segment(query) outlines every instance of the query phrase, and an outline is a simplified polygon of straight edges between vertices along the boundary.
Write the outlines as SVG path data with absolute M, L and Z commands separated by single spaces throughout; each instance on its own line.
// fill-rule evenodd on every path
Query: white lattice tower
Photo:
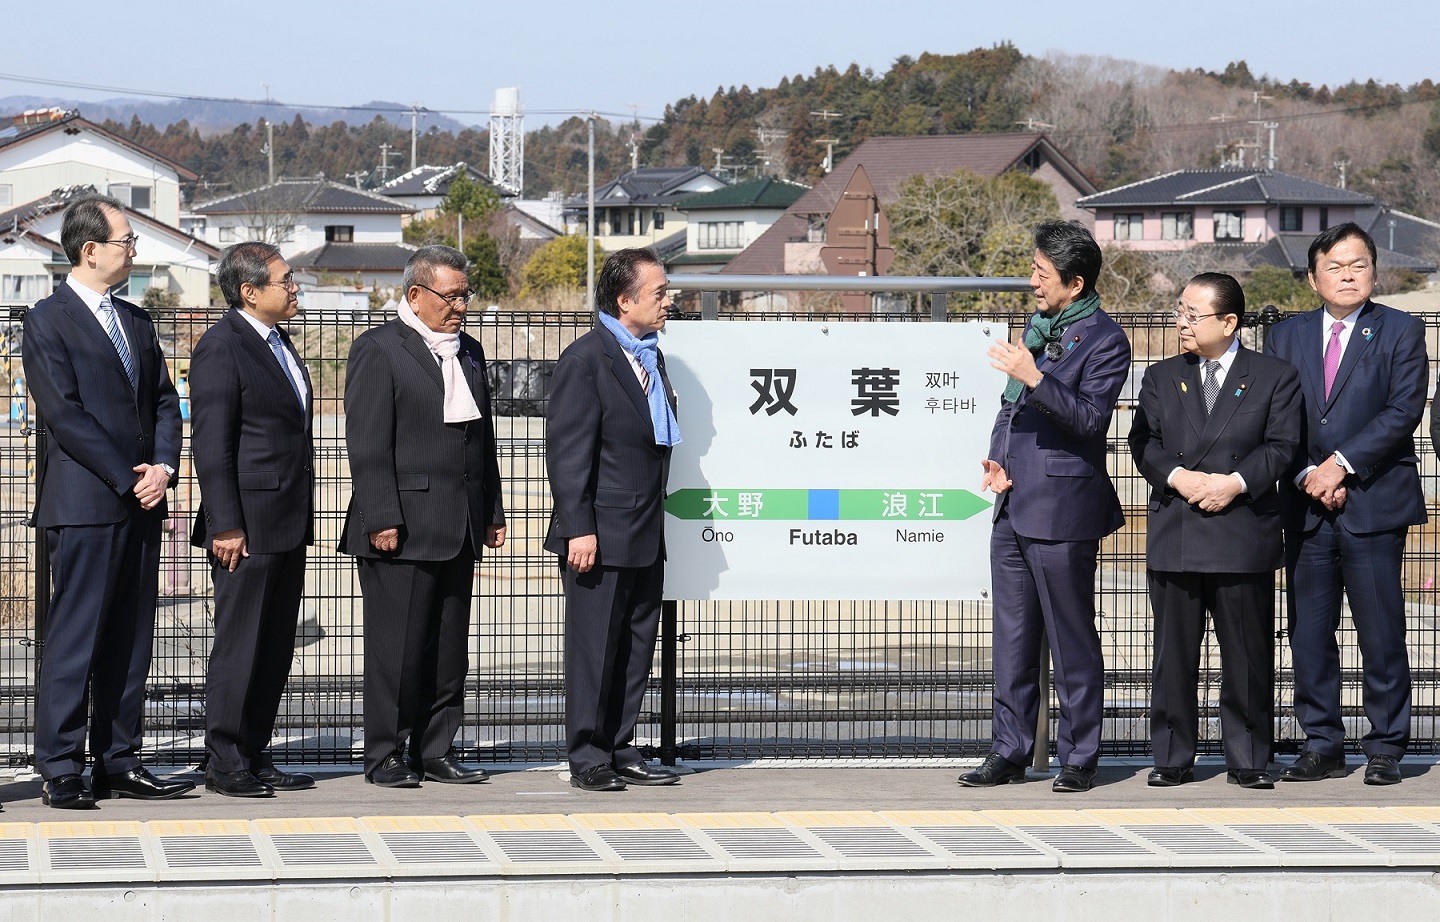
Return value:
M 509 87 L 496 90 L 490 118 L 489 169 L 491 180 L 498 188 L 515 196 L 523 194 L 524 146 L 523 115 L 517 87 Z

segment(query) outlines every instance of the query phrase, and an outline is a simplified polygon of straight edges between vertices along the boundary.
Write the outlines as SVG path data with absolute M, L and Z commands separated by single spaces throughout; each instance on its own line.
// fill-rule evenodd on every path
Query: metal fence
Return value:
M 673 733 L 681 757 L 694 758 L 961 756 L 988 752 L 991 697 L 989 602 L 688 602 L 677 605 L 671 695 L 662 694 L 661 669 L 656 671 L 639 732 L 651 751 Z M 471 636 L 472 671 L 460 748 L 467 758 L 530 762 L 563 759 L 563 606 L 556 562 L 540 548 L 550 509 L 544 462 L 544 406 L 549 374 L 562 348 L 592 325 L 584 313 L 524 314 L 491 311 L 467 325 L 490 357 L 510 541 L 479 564 Z M 346 358 L 352 338 L 386 317 L 301 317 L 289 325 L 312 376 L 316 398 L 317 522 L 291 680 L 280 714 L 276 752 L 283 761 L 358 763 L 361 739 L 362 607 L 352 559 L 334 551 L 349 492 L 342 400 Z M 163 555 L 154 662 L 147 694 L 146 748 L 157 762 L 186 763 L 202 756 L 205 670 L 212 633 L 209 567 L 188 539 L 199 490 L 186 452 L 172 499 Z M 35 647 L 35 533 L 22 523 L 33 500 L 34 439 L 20 385 L 20 325 L 15 317 L 0 337 L 0 373 L 12 398 L 0 450 L 0 756 L 20 766 L 32 759 Z M 1151 634 L 1144 579 L 1145 485 L 1129 459 L 1124 440 L 1132 418 L 1128 395 L 1111 423 L 1110 466 L 1128 519 L 1125 528 L 1102 543 L 1099 593 L 1100 625 L 1107 667 L 1104 753 L 1135 755 L 1148 751 L 1147 703 Z M 1432 524 L 1411 530 L 1404 570 L 1414 682 L 1414 750 L 1437 751 L 1437 676 L 1437 474 L 1429 438 L 1420 438 Z M 220 316 L 218 311 L 155 315 L 183 395 L 191 345 Z M 1114 313 L 1136 347 L 1135 389 L 1145 364 L 1176 351 L 1168 315 Z M 1218 753 L 1218 654 L 1211 642 L 1202 665 L 1202 749 Z M 1276 653 L 1279 748 L 1297 749 L 1288 647 L 1281 641 Z M 1360 722 L 1358 653 L 1348 619 L 1341 631 L 1347 714 Z M 925 315 L 783 315 L 792 319 L 929 321 Z M 1430 355 L 1440 355 L 1440 315 L 1427 316 Z M 984 317 L 1016 331 L 1026 318 L 1017 313 Z M 781 318 L 780 314 L 726 314 L 737 322 Z

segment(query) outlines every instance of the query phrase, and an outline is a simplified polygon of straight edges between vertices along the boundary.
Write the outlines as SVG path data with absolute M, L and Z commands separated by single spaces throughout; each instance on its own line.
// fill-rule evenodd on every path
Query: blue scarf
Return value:
M 665 384 L 658 367 L 658 333 L 652 332 L 637 338 L 615 317 L 603 311 L 599 313 L 600 321 L 616 338 L 623 349 L 635 357 L 647 374 L 650 383 L 647 398 L 657 445 L 673 446 L 682 442 L 678 423 L 667 396 Z

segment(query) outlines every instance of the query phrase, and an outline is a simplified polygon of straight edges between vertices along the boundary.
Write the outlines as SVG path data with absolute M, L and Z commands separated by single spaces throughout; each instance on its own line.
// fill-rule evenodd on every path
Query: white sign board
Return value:
M 989 541 L 993 496 L 979 493 L 979 481 L 1006 376 L 990 367 L 985 351 L 994 340 L 1008 337 L 1004 324 L 958 323 L 679 321 L 668 324 L 660 342 L 678 402 L 683 442 L 674 449 L 666 505 L 666 599 L 976 599 L 989 590 Z

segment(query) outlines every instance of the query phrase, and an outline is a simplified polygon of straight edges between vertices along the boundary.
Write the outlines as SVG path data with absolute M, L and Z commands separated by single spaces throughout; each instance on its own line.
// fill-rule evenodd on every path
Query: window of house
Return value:
M 724 222 L 702 222 L 699 227 L 698 244 L 698 249 L 738 249 L 741 245 L 740 241 L 742 222 L 736 221 Z
M 653 226 L 655 230 L 663 230 L 665 225 L 665 215 L 663 211 L 657 210 L 653 214 Z
M 1327 230 L 1329 226 L 1328 219 L 1328 207 L 1322 206 L 1319 209 L 1319 230 L 1322 231 Z
M 293 242 L 294 238 L 294 225 L 284 225 L 276 228 L 275 243 L 286 243 Z
M 1223 211 L 1217 210 L 1213 214 L 1214 226 L 1214 240 L 1219 241 L 1242 241 L 1244 237 L 1243 229 L 1244 221 L 1244 210 Z
M 234 243 L 237 238 L 235 226 L 222 226 L 218 228 L 218 238 L 221 243 Z
M 31 304 L 47 296 L 51 293 L 48 275 L 0 275 L 0 301 L 7 303 L 16 303 Z
M 635 212 L 631 211 L 626 214 L 627 234 L 632 236 L 637 233 L 636 224 L 636 220 L 637 216 Z
M 0 184 L 0 207 L 8 207 L 13 205 L 13 185 L 9 184 Z
M 1167 240 L 1188 240 L 1193 239 L 1193 212 L 1168 212 L 1161 215 L 1162 239 Z
M 1303 208 L 1299 206 L 1281 206 L 1279 212 L 1280 232 L 1298 232 L 1303 231 Z
M 143 298 L 144 291 L 152 285 L 152 273 L 143 271 L 132 271 L 127 279 L 112 289 L 114 295 L 138 302 Z
M 611 214 L 610 226 L 612 235 L 619 235 L 622 233 L 623 221 L 622 215 L 617 211 L 612 211 Z
M 151 209 L 152 191 L 149 186 L 124 184 L 110 184 L 107 190 L 108 194 L 134 210 L 147 214 Z
M 353 225 L 327 225 L 325 228 L 325 238 L 327 243 L 349 243 L 354 242 L 354 229 Z
M 1114 217 L 1114 240 L 1143 240 L 1143 214 L 1137 213 L 1116 213 Z

